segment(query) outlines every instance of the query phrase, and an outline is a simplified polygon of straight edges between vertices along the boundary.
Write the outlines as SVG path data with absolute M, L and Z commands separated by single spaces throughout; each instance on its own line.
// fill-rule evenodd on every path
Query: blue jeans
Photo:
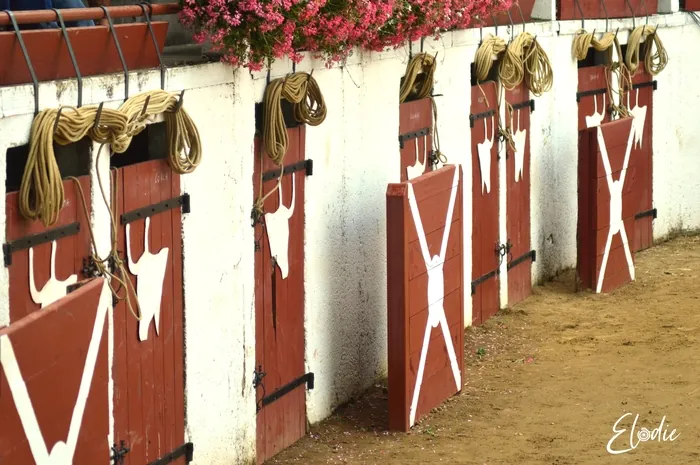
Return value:
M 50 9 L 54 8 L 58 9 L 79 8 L 86 8 L 81 0 L 0 0 L 0 10 L 7 10 L 18 11 Z M 34 25 L 26 25 L 20 26 L 20 29 L 38 29 L 57 28 L 60 26 L 56 20 L 48 23 L 42 23 Z M 96 24 L 91 20 L 83 20 L 79 21 L 65 22 L 66 27 L 82 27 L 93 26 Z

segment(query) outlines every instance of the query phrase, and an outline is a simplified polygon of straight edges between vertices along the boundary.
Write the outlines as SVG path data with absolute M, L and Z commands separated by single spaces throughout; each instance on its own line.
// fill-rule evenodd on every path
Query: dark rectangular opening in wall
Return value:
M 168 151 L 167 131 L 165 122 L 149 124 L 142 132 L 133 137 L 127 150 L 122 153 L 115 153 L 111 156 L 110 163 L 111 167 L 118 168 L 144 162 L 166 158 Z
M 92 141 L 87 137 L 75 143 L 65 145 L 53 144 L 56 161 L 63 179 L 71 176 L 78 177 L 90 174 L 91 161 L 90 154 Z M 9 148 L 6 153 L 6 193 L 14 192 L 19 190 L 29 155 L 29 144 Z
M 301 123 L 297 121 L 294 115 L 294 105 L 285 99 L 281 99 L 280 104 L 286 128 L 291 129 L 301 126 Z M 264 110 L 265 106 L 263 101 L 255 104 L 255 117 L 256 131 L 257 135 L 262 135 L 264 128 Z
M 419 100 L 416 95 L 416 89 L 420 87 L 423 83 L 426 78 L 425 73 L 419 73 L 415 79 L 413 88 L 406 99 L 403 103 L 413 102 L 411 101 Z M 405 76 L 400 78 L 399 89 L 404 85 Z M 433 90 L 432 88 L 430 93 L 432 96 Z
M 600 52 L 591 47 L 588 51 L 586 58 L 578 61 L 578 68 L 581 68 L 608 64 L 608 57 L 607 52 Z M 623 52 L 623 58 L 624 56 L 624 50 Z
M 490 70 L 488 74 L 486 79 L 481 82 L 494 81 L 498 81 L 498 71 L 499 61 L 494 61 L 493 65 Z M 471 86 L 476 86 L 477 84 L 476 69 L 476 65 L 473 61 L 470 65 Z

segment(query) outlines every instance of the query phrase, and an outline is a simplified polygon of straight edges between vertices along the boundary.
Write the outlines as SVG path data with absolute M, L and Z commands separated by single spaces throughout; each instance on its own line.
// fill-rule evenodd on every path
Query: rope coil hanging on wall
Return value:
M 653 26 L 644 25 L 635 28 L 629 35 L 625 63 L 631 75 L 634 76 L 639 68 L 639 59 L 640 47 L 642 43 L 646 44 L 644 56 L 644 67 L 647 72 L 654 76 L 664 70 L 668 62 L 668 54 L 658 34 L 657 27 Z M 656 52 L 652 54 L 652 45 L 656 47 Z M 648 42 L 651 37 L 652 41 Z
M 264 150 L 275 164 L 281 167 L 280 173 L 276 186 L 263 196 L 262 167 L 262 153 L 260 161 L 261 166 L 260 171 L 260 193 L 255 202 L 252 214 L 253 223 L 256 223 L 263 213 L 264 201 L 279 188 L 284 171 L 283 161 L 288 149 L 289 140 L 282 107 L 282 99 L 292 103 L 294 112 L 294 117 L 297 122 L 314 126 L 320 125 L 326 118 L 327 110 L 323 96 L 318 84 L 311 74 L 303 72 L 295 72 L 283 78 L 279 78 L 269 82 L 265 90 L 264 99 L 263 130 L 262 141 Z
M 182 106 L 182 94 L 172 93 L 161 90 L 155 90 L 131 97 L 116 110 L 100 106 L 72 107 L 62 107 L 58 109 L 46 109 L 38 113 L 33 121 L 31 129 L 29 155 L 19 190 L 19 209 L 22 216 L 29 220 L 40 220 L 47 227 L 57 222 L 65 200 L 63 183 L 52 144 L 66 145 L 77 142 L 87 136 L 101 145 L 96 157 L 97 165 L 104 145 L 109 144 L 113 152 L 122 153 L 127 150 L 133 137 L 143 131 L 155 115 L 163 114 L 167 126 L 168 148 L 168 165 L 180 175 L 193 172 L 201 161 L 201 143 L 197 127 Z M 91 257 L 96 265 L 98 275 L 106 276 L 112 294 L 118 300 L 125 300 L 130 311 L 140 321 L 141 315 L 137 297 L 122 260 L 117 251 L 117 223 L 115 214 L 111 207 L 117 202 L 118 182 L 114 179 L 111 202 L 107 197 L 98 169 L 97 178 L 102 197 L 110 216 L 111 228 L 111 249 L 106 259 L 99 256 L 92 227 L 88 220 L 88 227 L 92 249 Z M 78 179 L 74 177 L 67 177 L 75 183 L 85 217 L 89 218 L 86 198 Z M 118 294 L 123 287 L 124 296 Z M 120 287 L 115 290 L 115 282 Z
M 418 100 L 430 97 L 433 115 L 433 139 L 434 155 L 435 159 L 444 164 L 447 163 L 447 159 L 440 149 L 439 135 L 437 122 L 438 118 L 437 106 L 432 95 L 435 81 L 435 74 L 437 66 L 436 56 L 422 52 L 412 57 L 408 62 L 405 74 L 401 81 L 399 100 L 400 104 L 409 101 Z

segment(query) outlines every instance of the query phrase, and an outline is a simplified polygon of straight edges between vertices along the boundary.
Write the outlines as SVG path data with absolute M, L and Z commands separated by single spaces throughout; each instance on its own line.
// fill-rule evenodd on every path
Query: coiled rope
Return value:
M 35 118 L 31 126 L 29 155 L 19 190 L 19 210 L 24 219 L 39 220 L 47 227 L 57 223 L 65 198 L 61 175 L 56 161 L 53 144 L 66 145 L 76 142 L 87 136 L 96 142 L 110 145 L 113 152 L 122 153 L 128 148 L 133 137 L 145 129 L 147 123 L 153 116 L 163 113 L 167 128 L 168 142 L 168 163 L 175 172 L 183 174 L 192 172 L 201 161 L 201 144 L 198 131 L 194 123 L 182 106 L 178 104 L 178 94 L 157 90 L 137 95 L 129 99 L 117 110 L 105 108 L 101 109 L 98 122 L 98 106 L 92 105 L 78 108 L 68 107 L 42 110 Z
M 287 130 L 281 105 L 283 99 L 293 104 L 295 121 L 313 126 L 318 126 L 325 120 L 327 111 L 324 99 L 318 84 L 311 74 L 303 72 L 297 72 L 282 78 L 275 79 L 267 85 L 264 96 L 263 136 L 262 140 L 264 150 L 275 164 L 282 167 L 276 187 L 263 196 L 262 167 L 262 155 L 260 159 L 260 193 L 255 203 L 252 215 L 254 222 L 263 214 L 264 201 L 279 188 L 284 171 L 283 160 L 287 152 L 289 143 Z
M 577 31 L 574 40 L 572 49 L 573 55 L 577 60 L 584 60 L 587 56 L 589 48 L 593 47 L 597 52 L 607 52 L 608 62 L 612 62 L 612 47 L 616 39 L 616 35 L 611 32 L 605 32 L 600 39 L 596 39 L 594 33 L 589 33 L 582 29 Z
M 551 64 L 545 51 L 532 34 L 523 32 L 508 44 L 499 66 L 499 80 L 505 89 L 512 90 L 524 80 L 529 90 L 536 96 L 540 96 L 545 92 L 551 90 L 553 82 L 553 73 Z
M 640 46 L 642 42 L 646 43 L 644 58 L 644 67 L 646 71 L 655 76 L 659 74 L 666 66 L 668 62 L 668 54 L 658 34 L 656 26 L 650 26 L 646 25 L 637 27 L 630 33 L 625 59 L 625 63 L 631 75 L 634 76 L 639 68 L 639 58 Z M 656 52 L 652 54 L 652 45 L 656 47 Z M 652 42 L 647 42 L 650 37 Z
M 409 100 L 417 100 L 426 98 L 430 98 L 433 116 L 433 129 L 432 133 L 433 145 L 433 155 L 443 164 L 447 163 L 447 159 L 440 149 L 439 135 L 437 122 L 438 118 L 437 106 L 431 94 L 434 86 L 434 80 L 437 64 L 436 57 L 427 53 L 419 53 L 411 58 L 408 63 L 405 74 L 402 80 L 400 89 L 399 102 L 403 103 Z

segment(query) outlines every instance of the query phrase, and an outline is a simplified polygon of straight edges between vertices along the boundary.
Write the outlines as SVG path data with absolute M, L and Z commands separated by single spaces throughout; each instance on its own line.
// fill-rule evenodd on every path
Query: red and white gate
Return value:
M 255 225 L 256 366 L 257 442 L 257 462 L 261 463 L 300 439 L 306 432 L 306 387 L 312 390 L 314 381 L 313 373 L 304 373 L 304 225 L 305 221 L 304 202 L 305 176 L 312 174 L 312 160 L 305 160 L 305 126 L 288 129 L 289 147 L 284 159 L 284 171 L 279 190 L 266 198 L 264 206 L 265 215 Z M 280 170 L 261 149 L 261 141 L 256 137 L 255 144 L 254 196 L 259 196 L 261 180 L 264 194 L 272 191 L 278 183 Z
M 477 325 L 485 321 L 499 310 L 499 255 L 497 251 L 499 244 L 499 188 L 498 165 L 498 123 L 497 92 L 495 82 L 490 81 L 481 84 L 482 92 L 478 86 L 472 86 L 471 112 L 470 117 L 472 148 L 472 279 L 471 287 L 472 301 L 472 324 Z
M 53 301 L 46 300 L 43 308 L 17 319 L 10 325 L 0 330 L 0 463 L 14 464 L 85 463 L 110 463 L 109 434 L 109 405 L 108 384 L 111 376 L 108 355 L 108 312 L 111 306 L 111 293 L 104 279 L 97 277 L 66 296 Z
M 506 184 L 507 188 L 506 195 L 507 267 L 508 305 L 514 305 L 528 297 L 532 292 L 531 269 L 532 263 L 536 258 L 535 252 L 531 247 L 530 198 L 530 115 L 534 108 L 534 100 L 530 99 L 529 91 L 526 85 L 523 83 L 512 90 L 505 92 L 505 100 L 511 106 L 512 112 L 506 104 L 506 126 L 510 128 L 515 148 L 515 152 L 508 145 L 506 151 Z
M 400 178 L 401 182 L 415 178 L 433 169 L 434 163 L 432 150 L 433 113 L 431 97 L 400 104 L 399 140 L 401 153 L 401 169 Z
M 463 292 L 463 240 L 461 167 L 454 165 L 447 165 L 442 168 L 400 184 L 389 184 L 387 191 L 388 332 L 389 400 L 389 429 L 407 432 L 416 421 L 444 400 L 462 390 L 464 317 Z

